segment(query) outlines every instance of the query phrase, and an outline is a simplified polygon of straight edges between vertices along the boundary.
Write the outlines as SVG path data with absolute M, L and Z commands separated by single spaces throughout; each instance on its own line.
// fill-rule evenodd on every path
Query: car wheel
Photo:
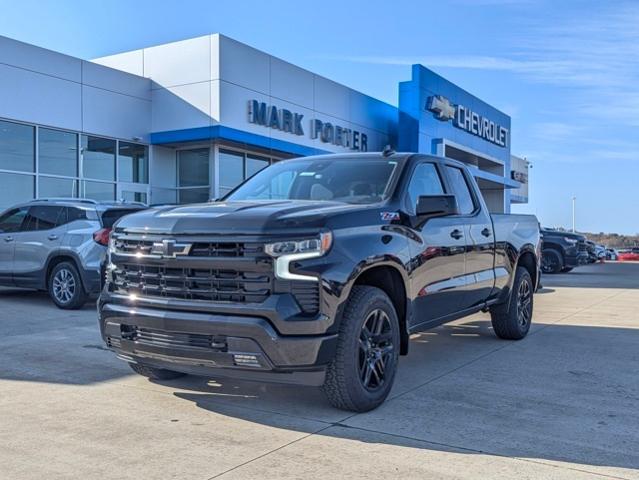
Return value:
M 509 300 L 503 304 L 497 305 L 491 308 L 490 312 L 493 329 L 498 337 L 503 339 L 518 340 L 523 339 L 527 334 L 530 328 L 533 314 L 533 283 L 529 273 L 524 267 L 518 267 L 515 274 L 515 278 Z
M 400 337 L 399 323 L 395 309 L 389 297 L 379 288 L 367 286 L 354 286 L 350 295 L 341 321 L 335 358 L 327 367 L 326 378 L 323 389 L 330 403 L 337 408 L 358 412 L 370 411 L 383 403 L 392 388 L 399 359 Z
M 150 379 L 157 380 L 168 380 L 178 378 L 186 375 L 183 373 L 165 369 L 156 368 L 141 364 L 135 363 L 129 363 L 130 368 L 136 373 Z
M 61 262 L 54 267 L 49 276 L 48 283 L 49 294 L 56 306 L 62 309 L 80 309 L 86 302 L 89 296 L 85 291 L 78 271 L 74 264 L 70 262 Z
M 560 253 L 553 249 L 547 249 L 542 251 L 542 259 L 541 268 L 542 272 L 548 274 L 552 274 L 559 273 L 563 267 L 563 261 L 562 257 Z
M 563 268 L 562 268 L 561 272 L 563 273 L 567 273 L 572 271 L 574 267 L 565 267 Z

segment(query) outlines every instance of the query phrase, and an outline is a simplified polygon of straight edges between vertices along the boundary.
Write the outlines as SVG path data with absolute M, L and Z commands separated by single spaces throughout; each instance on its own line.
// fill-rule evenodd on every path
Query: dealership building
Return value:
M 387 144 L 396 150 L 429 153 L 456 159 L 469 164 L 492 212 L 508 212 L 512 203 L 527 203 L 528 162 L 511 154 L 511 124 L 510 117 L 423 66 L 413 65 L 410 79 L 398 85 L 398 106 L 393 106 L 217 33 L 86 61 L 0 36 L 0 210 L 23 200 L 55 196 L 134 201 L 155 204 L 200 202 L 221 196 L 271 162 L 294 157 L 336 152 L 381 151 Z

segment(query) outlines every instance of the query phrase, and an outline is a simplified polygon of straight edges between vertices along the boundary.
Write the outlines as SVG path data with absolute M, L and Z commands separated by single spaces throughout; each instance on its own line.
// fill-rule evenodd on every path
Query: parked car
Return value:
M 599 258 L 598 255 L 596 245 L 595 243 L 589 240 L 586 240 L 586 245 L 588 256 L 587 263 L 591 264 L 597 262 Z
M 622 251 L 619 252 L 618 259 L 620 261 L 639 261 L 639 247 L 633 247 L 633 248 Z
M 543 273 L 550 274 L 570 272 L 575 267 L 588 263 L 588 254 L 586 240 L 583 235 L 545 228 L 541 229 L 542 243 L 542 260 L 541 269 Z
M 139 204 L 103 203 L 81 199 L 51 199 L 36 200 L 12 207 L 0 215 L 0 285 L 30 288 L 48 291 L 54 303 L 62 309 L 80 308 L 91 294 L 97 294 L 100 289 L 100 266 L 105 255 L 110 231 L 114 222 L 124 215 L 146 208 Z
M 613 261 L 618 260 L 619 253 L 616 249 L 612 248 L 606 248 L 606 250 L 605 255 L 607 260 L 611 260 Z
M 125 217 L 115 224 L 109 251 L 107 281 L 97 304 L 102 338 L 137 373 L 152 378 L 171 378 L 187 373 L 322 386 L 330 402 L 338 408 L 365 412 L 382 404 L 392 387 L 400 355 L 409 352 L 409 335 L 484 310 L 490 311 L 496 336 L 507 339 L 525 338 L 532 320 L 533 296 L 539 277 L 539 227 L 536 217 L 528 215 L 490 215 L 475 181 L 463 163 L 431 156 L 389 152 L 309 157 L 279 162 L 259 172 L 218 202 L 149 210 Z

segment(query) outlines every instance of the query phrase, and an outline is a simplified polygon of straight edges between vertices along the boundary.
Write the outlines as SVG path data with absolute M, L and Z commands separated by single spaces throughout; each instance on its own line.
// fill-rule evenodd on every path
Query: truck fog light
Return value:
M 233 356 L 235 365 L 238 366 L 257 367 L 259 368 L 261 366 L 256 356 L 255 355 L 239 354 L 234 354 Z

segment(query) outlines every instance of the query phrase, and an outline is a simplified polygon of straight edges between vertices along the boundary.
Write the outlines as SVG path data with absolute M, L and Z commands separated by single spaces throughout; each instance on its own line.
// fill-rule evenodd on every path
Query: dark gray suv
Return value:
M 116 220 L 125 215 L 146 208 L 143 204 L 119 203 L 102 203 L 91 200 L 54 198 L 36 200 L 15 206 L 0 214 L 0 285 L 47 290 L 55 304 L 60 308 L 69 309 L 81 308 L 91 294 L 99 293 L 101 282 L 101 265 L 106 251 L 110 231 Z

